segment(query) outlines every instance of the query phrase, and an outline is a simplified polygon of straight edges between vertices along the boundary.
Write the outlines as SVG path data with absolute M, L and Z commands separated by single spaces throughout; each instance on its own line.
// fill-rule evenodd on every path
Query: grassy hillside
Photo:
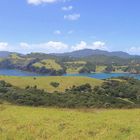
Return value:
M 44 68 L 50 69 L 59 70 L 63 68 L 57 63 L 56 62 L 56 61 L 52 59 L 49 59 L 45 60 L 45 59 L 41 61 L 33 64 L 33 66 L 41 68 L 42 67 L 46 67 Z
M 4 80 L 9 83 L 10 83 L 15 86 L 22 88 L 24 88 L 29 85 L 29 86 L 33 86 L 38 85 L 36 86 L 40 89 L 44 89 L 48 91 L 48 92 L 59 91 L 63 91 L 68 88 L 72 87 L 74 85 L 78 86 L 84 84 L 88 83 L 93 86 L 99 85 L 104 81 L 95 79 L 92 78 L 82 77 L 67 77 L 59 76 L 51 77 L 53 76 L 47 77 L 24 77 L 8 76 L 0 76 L 0 80 Z M 59 87 L 57 88 L 55 88 L 49 84 L 52 82 L 56 82 L 60 83 Z
M 0 138 L 3 140 L 48 140 L 61 140 L 59 139 L 68 140 L 140 140 L 140 132 L 139 134 L 140 126 L 139 124 L 140 120 L 140 109 L 128 110 L 90 110 L 86 110 L 80 109 L 82 110 L 63 109 L 45 108 L 23 107 L 16 106 L 10 105 L 0 105 Z
M 73 61 L 69 62 L 65 62 L 64 64 L 67 69 L 67 73 L 79 73 L 80 69 L 82 69 L 86 63 L 85 61 Z
M 108 66 L 96 66 L 96 72 L 100 73 L 101 72 L 105 71 L 105 68 Z

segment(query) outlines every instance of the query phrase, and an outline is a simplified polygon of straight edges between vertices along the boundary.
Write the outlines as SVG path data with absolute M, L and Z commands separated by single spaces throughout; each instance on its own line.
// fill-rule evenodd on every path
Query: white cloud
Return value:
M 65 11 L 69 11 L 73 9 L 73 6 L 66 6 L 68 7 L 65 6 L 61 8 L 63 9 L 61 10 Z
M 99 41 L 95 41 L 97 42 L 93 42 L 91 48 L 94 49 L 98 49 L 107 50 L 107 47 L 104 45 L 106 45 L 105 42 Z
M 40 46 L 42 46 L 45 50 L 45 48 L 49 50 L 54 52 L 57 51 L 61 52 L 62 51 L 66 51 L 67 50 L 69 46 L 67 44 L 60 42 L 48 41 L 50 42 L 48 42 L 44 44 L 40 44 Z
M 8 43 L 6 42 L 0 42 L 0 51 L 3 51 L 8 49 Z
M 26 51 L 28 50 L 28 52 L 37 52 L 52 53 L 57 53 L 68 52 L 77 50 L 88 49 L 95 49 L 108 50 L 108 49 L 105 44 L 105 42 L 99 41 L 94 42 L 91 44 L 86 43 L 88 42 L 82 41 L 79 43 L 75 45 L 71 46 L 62 42 L 56 41 L 49 41 L 49 42 L 37 44 L 31 44 L 23 43 L 21 44 L 20 42 L 20 46 L 21 46 L 23 50 L 23 46 Z
M 58 53 L 65 52 L 67 51 L 69 46 L 67 44 L 60 42 L 54 41 L 50 41 L 48 42 L 36 44 L 21 43 L 18 45 L 20 46 L 17 51 L 19 52 L 19 48 L 23 50 L 24 53 L 37 52 L 49 53 L 58 52 Z
M 61 31 L 60 30 L 56 30 L 55 29 L 54 34 L 59 35 L 61 34 Z
M 38 5 L 45 3 L 51 3 L 62 2 L 66 2 L 66 0 L 27 0 L 27 1 L 29 4 Z
M 12 45 L 5 42 L 0 42 L 0 51 L 7 51 L 23 53 L 37 52 L 50 53 L 60 53 L 73 51 L 77 50 L 86 49 L 95 49 L 108 50 L 108 49 L 105 44 L 105 42 L 99 41 L 94 42 L 89 44 L 87 42 L 83 41 L 82 41 L 79 43 L 75 45 L 69 45 L 65 43 L 58 41 L 48 41 L 48 42 L 32 44 L 24 42 L 22 42 L 16 45 Z M 139 47 L 139 51 L 140 53 L 140 49 Z
M 108 50 L 108 48 L 106 46 L 105 42 L 99 41 L 93 42 L 92 44 L 88 44 L 84 41 L 81 41 L 80 43 L 72 47 L 73 50 L 77 50 L 86 49 L 95 49 L 93 50 L 97 49 L 104 50 Z
M 131 48 L 127 49 L 127 52 L 134 55 L 139 55 L 140 53 L 140 47 L 129 47 Z
M 26 48 L 29 47 L 29 44 L 25 42 L 23 42 L 19 43 L 20 46 L 24 48 L 25 46 Z
M 72 46 L 72 50 L 81 50 L 87 48 L 87 43 L 83 41 L 79 42 L 81 43 L 74 45 L 76 46 Z
M 74 20 L 78 20 L 79 19 L 81 15 L 79 14 L 70 14 L 68 15 L 64 15 L 64 19 L 74 21 Z

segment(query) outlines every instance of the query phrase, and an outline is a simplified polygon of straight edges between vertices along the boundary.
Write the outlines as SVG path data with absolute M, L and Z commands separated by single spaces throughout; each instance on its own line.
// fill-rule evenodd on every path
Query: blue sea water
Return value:
M 129 77 L 133 77 L 140 80 L 140 75 L 139 74 L 135 74 L 123 73 L 93 73 L 91 74 L 67 74 L 64 76 L 83 76 L 92 78 L 101 79 L 105 79 L 113 77 L 117 77 L 124 76 Z
M 126 76 L 133 77 L 140 80 L 140 75 L 138 74 L 121 73 L 120 73 L 95 73 L 91 74 L 66 74 L 62 76 L 83 76 L 92 78 L 101 79 L 105 79 L 113 77 Z M 28 72 L 20 70 L 14 69 L 0 69 L 0 75 L 15 76 L 47 76 L 49 75 L 37 74 L 39 73 Z

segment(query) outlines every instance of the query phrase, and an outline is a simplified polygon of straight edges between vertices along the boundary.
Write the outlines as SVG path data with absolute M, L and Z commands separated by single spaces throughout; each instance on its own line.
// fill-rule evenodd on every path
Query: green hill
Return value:
M 74 85 L 78 86 L 84 84 L 88 83 L 93 86 L 99 85 L 104 81 L 95 79 L 92 78 L 82 77 L 68 77 L 58 76 L 52 77 L 54 76 L 46 77 L 24 77 L 8 76 L 0 76 L 0 80 L 5 80 L 7 82 L 12 84 L 13 85 L 21 88 L 25 88 L 27 86 L 35 86 L 35 85 L 40 89 L 44 89 L 48 91 L 48 92 L 59 91 L 65 91 L 65 89 L 67 89 L 73 86 Z M 55 88 L 52 85 L 51 87 L 51 82 L 56 82 L 60 83 L 59 87 Z
M 33 65 L 34 67 L 38 67 L 39 68 L 44 67 L 48 69 L 50 69 L 59 70 L 63 68 L 53 59 L 48 59 L 44 60 L 46 59 L 42 60 L 39 62 L 34 63 Z

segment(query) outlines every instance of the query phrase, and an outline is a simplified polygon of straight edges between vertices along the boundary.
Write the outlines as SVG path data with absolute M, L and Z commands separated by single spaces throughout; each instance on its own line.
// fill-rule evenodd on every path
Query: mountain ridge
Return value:
M 129 58 L 140 57 L 140 55 L 132 55 L 126 52 L 120 51 L 111 51 L 113 52 L 103 50 L 95 49 L 97 50 L 89 49 L 81 49 L 83 50 L 78 50 L 70 52 L 60 53 L 44 53 L 34 52 L 34 53 L 32 52 L 28 54 L 25 55 L 34 54 L 41 54 L 60 57 L 67 57 L 82 58 L 92 56 L 102 55 L 109 56 L 114 56 L 122 58 L 126 58 L 127 59 Z M 0 58 L 4 58 L 8 57 L 12 54 L 16 52 L 2 51 L 0 51 Z M 21 53 L 16 53 L 19 54 Z M 22 52 L 21 54 L 23 55 Z
M 114 56 L 122 58 L 127 58 L 140 57 L 139 55 L 132 55 L 126 52 L 120 51 L 115 51 L 111 52 L 103 50 L 95 49 L 97 50 L 89 49 L 82 49 L 84 50 L 79 50 L 71 52 L 61 53 L 57 54 L 59 53 L 51 53 L 51 55 L 62 56 L 76 57 L 77 58 L 86 57 L 94 55 L 101 55 L 110 56 Z

